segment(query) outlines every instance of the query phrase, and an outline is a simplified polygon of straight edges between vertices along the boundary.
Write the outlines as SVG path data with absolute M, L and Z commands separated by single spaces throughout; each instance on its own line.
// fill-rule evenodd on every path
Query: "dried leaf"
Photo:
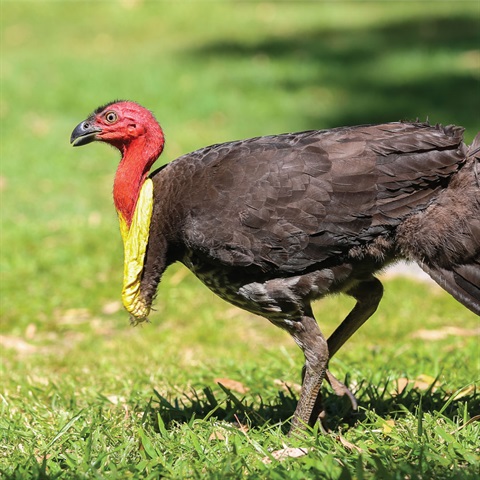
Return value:
M 271 457 L 269 456 L 264 457 L 262 460 L 263 463 L 268 464 L 272 462 L 272 458 L 278 461 L 282 461 L 288 458 L 298 458 L 307 455 L 314 448 L 301 448 L 297 447 L 295 448 L 291 447 L 287 447 L 282 449 L 275 451 L 271 453 Z
M 392 396 L 398 395 L 402 393 L 408 385 L 409 381 L 407 378 L 403 377 L 396 379 L 396 388 L 395 392 L 392 392 Z
M 122 309 L 122 303 L 119 301 L 110 301 L 103 305 L 102 309 L 102 313 L 106 315 L 111 315 L 116 313 Z
M 442 329 L 450 335 L 457 336 L 467 337 L 476 336 L 480 336 L 480 327 L 478 328 L 467 329 L 454 326 L 447 326 Z
M 239 393 L 244 394 L 248 392 L 249 388 L 243 385 L 241 382 L 234 380 L 226 378 L 215 378 L 214 381 L 221 384 L 228 389 L 231 390 L 235 391 Z
M 436 340 L 440 340 L 449 335 L 442 330 L 431 330 L 421 329 L 411 334 L 412 338 L 416 338 L 424 340 L 429 340 L 431 341 Z
M 210 435 L 208 440 L 211 441 L 217 440 L 222 441 L 224 441 L 226 437 L 225 436 L 223 431 L 221 430 L 214 430 Z
M 27 326 L 27 327 L 25 331 L 25 336 L 28 340 L 32 340 L 34 338 L 37 331 L 37 327 L 35 324 L 31 323 Z
M 125 397 L 112 394 L 113 395 L 108 395 L 104 396 L 113 404 L 116 405 L 120 404 L 124 404 L 126 403 L 126 399 Z
M 440 384 L 435 378 L 425 374 L 420 374 L 414 379 L 409 380 L 408 378 L 402 377 L 398 378 L 395 382 L 395 389 L 389 393 L 393 396 L 398 396 L 405 390 L 410 383 L 414 389 L 425 391 L 431 388 L 432 392 L 436 391 Z
M 476 415 L 468 420 L 467 422 L 458 428 L 451 432 L 452 435 L 456 433 L 461 430 L 468 425 L 477 421 L 480 421 L 480 415 Z
M 455 400 L 468 396 L 473 393 L 474 393 L 476 389 L 475 385 L 472 384 L 472 385 L 467 386 L 459 391 L 455 397 Z
M 32 353 L 36 351 L 37 347 L 26 342 L 22 339 L 18 337 L 10 336 L 0 335 L 0 344 L 5 348 L 12 349 L 20 353 Z
M 337 438 L 337 440 L 339 440 L 341 444 L 350 450 L 354 450 L 360 453 L 364 452 L 363 451 L 363 450 L 352 443 L 346 440 L 343 436 L 339 435 Z
M 440 329 L 432 330 L 421 329 L 417 331 L 412 334 L 412 338 L 418 338 L 424 340 L 431 340 L 429 341 L 439 340 L 443 339 L 451 335 L 453 336 L 464 337 L 475 336 L 480 335 L 480 328 L 468 329 L 452 326 L 445 326 Z
M 392 419 L 388 419 L 390 420 L 386 420 L 383 424 L 383 433 L 389 435 L 387 434 L 391 433 L 395 426 L 395 421 Z
M 236 414 L 235 413 L 234 417 L 236 421 L 236 427 L 243 433 L 247 433 L 249 429 L 248 426 L 242 423 Z
M 413 384 L 413 388 L 415 388 L 419 390 L 429 390 L 431 387 L 431 391 L 434 392 L 440 385 L 439 381 L 435 381 L 435 378 L 425 374 L 420 374 L 415 380 Z M 433 386 L 432 388 L 432 384 L 434 384 Z
M 81 324 L 86 322 L 91 321 L 91 315 L 88 309 L 84 308 L 79 308 L 77 309 L 69 309 L 62 311 L 56 312 L 56 323 L 63 325 L 74 325 Z
M 96 227 L 100 225 L 102 220 L 102 216 L 100 212 L 96 211 L 94 211 L 89 214 L 87 222 L 90 227 Z
M 286 382 L 284 381 L 279 379 L 275 379 L 273 383 L 281 388 L 286 391 L 290 391 L 290 390 L 298 394 L 301 390 L 301 385 L 297 383 L 291 382 Z

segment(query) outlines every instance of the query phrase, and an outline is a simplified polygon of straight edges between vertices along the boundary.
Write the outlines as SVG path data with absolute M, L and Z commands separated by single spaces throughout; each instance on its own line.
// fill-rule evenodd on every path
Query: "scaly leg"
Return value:
M 293 418 L 291 428 L 289 434 L 304 430 L 306 425 L 313 426 L 317 419 L 318 415 L 316 407 L 316 403 L 325 374 L 328 361 L 328 348 L 327 343 L 319 328 L 317 322 L 310 311 L 308 315 L 302 316 L 299 321 L 289 322 L 287 326 L 282 326 L 290 333 L 305 355 L 304 375 L 301 392 Z
M 342 346 L 368 319 L 376 310 L 383 295 L 383 287 L 380 281 L 374 277 L 357 284 L 345 293 L 355 298 L 357 302 L 353 309 L 329 338 L 327 342 L 330 360 Z M 326 372 L 326 379 L 337 396 L 347 396 L 351 403 L 353 409 L 357 410 L 357 402 L 354 396 L 346 386 L 332 375 L 328 369 Z M 321 406 L 321 394 L 319 393 L 317 401 L 317 409 L 320 418 L 324 418 L 325 414 Z

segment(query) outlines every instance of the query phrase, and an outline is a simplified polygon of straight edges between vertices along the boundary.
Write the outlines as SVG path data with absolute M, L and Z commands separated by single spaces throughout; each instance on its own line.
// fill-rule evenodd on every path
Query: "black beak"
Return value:
M 70 142 L 73 146 L 80 146 L 85 145 L 92 142 L 96 139 L 97 133 L 101 132 L 101 128 L 98 127 L 91 124 L 91 122 L 87 119 L 76 126 L 71 135 Z

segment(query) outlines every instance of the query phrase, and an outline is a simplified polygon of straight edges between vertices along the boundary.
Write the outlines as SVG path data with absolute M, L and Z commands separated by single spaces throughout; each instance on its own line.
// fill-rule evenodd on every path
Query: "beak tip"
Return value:
M 70 144 L 75 147 L 85 145 L 92 142 L 96 139 L 97 135 L 101 130 L 100 128 L 93 125 L 88 120 L 82 122 L 76 126 L 71 135 L 70 140 Z

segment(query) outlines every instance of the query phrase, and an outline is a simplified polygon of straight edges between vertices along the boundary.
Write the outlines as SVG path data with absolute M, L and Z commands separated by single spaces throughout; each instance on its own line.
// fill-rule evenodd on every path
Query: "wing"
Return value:
M 179 159 L 171 164 L 191 172 L 191 181 L 184 175 L 182 199 L 186 211 L 183 230 L 184 242 L 191 249 L 213 261 L 234 266 L 254 265 L 266 271 L 296 272 L 320 264 L 340 262 L 351 249 L 364 246 L 380 235 L 385 235 L 413 211 L 424 208 L 448 182 L 450 176 L 458 170 L 465 158 L 461 129 L 434 127 L 424 124 L 391 123 L 382 125 L 355 127 L 258 138 L 210 147 Z

